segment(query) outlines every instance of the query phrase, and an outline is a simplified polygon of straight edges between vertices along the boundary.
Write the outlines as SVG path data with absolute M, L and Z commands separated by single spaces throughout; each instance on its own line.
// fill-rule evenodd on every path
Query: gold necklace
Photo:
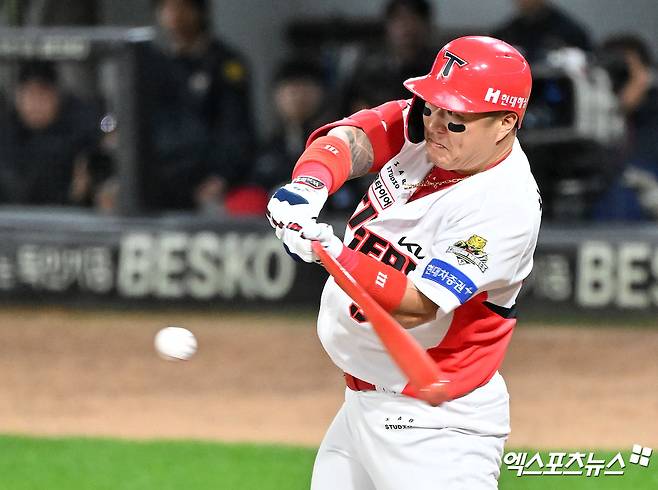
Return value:
M 435 181 L 428 176 L 426 176 L 423 180 L 416 184 L 408 184 L 403 187 L 408 190 L 426 186 L 430 186 L 436 188 L 440 187 L 447 184 L 451 184 L 459 182 L 463 180 L 468 177 L 454 178 L 441 181 Z

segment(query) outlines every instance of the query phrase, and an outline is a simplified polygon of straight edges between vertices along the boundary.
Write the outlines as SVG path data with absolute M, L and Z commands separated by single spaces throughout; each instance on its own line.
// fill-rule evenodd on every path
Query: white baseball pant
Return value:
M 424 402 L 400 395 L 375 391 L 358 392 L 346 389 L 345 401 L 327 432 L 317 454 L 312 477 L 311 490 L 496 490 L 505 441 L 509 433 L 509 397 L 502 377 L 497 373 L 486 385 L 461 398 L 433 407 Z

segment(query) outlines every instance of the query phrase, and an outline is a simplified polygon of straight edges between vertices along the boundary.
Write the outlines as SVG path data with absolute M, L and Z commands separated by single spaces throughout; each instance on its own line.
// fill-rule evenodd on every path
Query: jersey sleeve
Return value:
M 437 305 L 443 313 L 449 313 L 481 292 L 506 287 L 522 280 L 530 271 L 532 264 L 532 244 L 536 237 L 536 232 L 531 222 L 526 223 L 513 214 L 509 218 L 501 216 L 490 220 L 475 214 L 454 220 L 454 224 L 443 227 L 437 231 L 432 246 L 427 254 L 409 275 L 416 288 Z
M 374 162 L 369 172 L 377 172 L 401 150 L 405 140 L 404 131 L 404 115 L 409 103 L 403 99 L 397 101 L 391 101 L 371 109 L 364 109 L 348 117 L 321 127 L 312 133 L 307 142 L 307 146 L 320 136 L 325 136 L 333 127 L 344 126 L 358 127 L 365 132 L 373 147 L 374 153 Z

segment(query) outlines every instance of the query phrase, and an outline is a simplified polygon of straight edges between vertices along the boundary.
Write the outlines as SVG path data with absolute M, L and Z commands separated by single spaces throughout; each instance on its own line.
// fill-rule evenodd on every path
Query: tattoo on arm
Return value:
M 350 148 L 351 156 L 352 166 L 349 178 L 355 178 L 367 174 L 374 161 L 374 151 L 370 142 L 364 131 L 359 128 L 346 126 L 339 126 L 330 130 L 329 134 L 340 138 L 346 142 Z

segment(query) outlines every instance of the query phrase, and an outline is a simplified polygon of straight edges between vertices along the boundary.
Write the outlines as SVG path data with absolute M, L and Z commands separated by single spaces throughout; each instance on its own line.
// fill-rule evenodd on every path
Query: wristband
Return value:
M 349 176 L 351 169 L 351 157 L 348 145 L 342 140 L 335 136 L 323 136 L 313 141 L 302 154 L 296 164 L 292 174 L 293 180 L 300 176 L 314 177 L 323 182 L 329 190 L 329 194 L 333 193 L 343 185 Z
M 405 274 L 390 266 L 385 264 L 370 256 L 355 251 L 343 246 L 343 250 L 336 260 L 350 273 L 357 283 L 364 287 L 374 300 L 388 312 L 394 312 L 401 305 L 406 289 L 408 280 Z

